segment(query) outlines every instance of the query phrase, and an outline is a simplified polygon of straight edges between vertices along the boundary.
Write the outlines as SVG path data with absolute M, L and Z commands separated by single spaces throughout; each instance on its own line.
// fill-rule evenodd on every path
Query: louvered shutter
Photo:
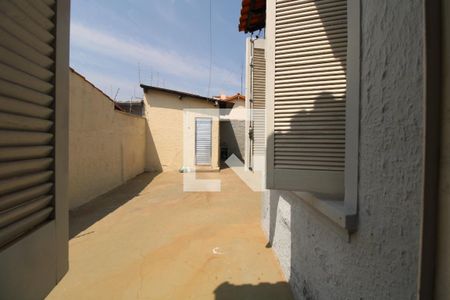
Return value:
M 196 126 L 195 141 L 195 147 L 196 165 L 211 165 L 212 143 L 212 118 L 196 118 L 195 122 Z
M 36 298 L 42 298 L 55 283 L 55 278 L 60 277 L 56 259 L 60 259 L 57 239 L 61 237 L 60 229 L 67 229 L 67 225 L 62 224 L 55 208 L 62 209 L 64 199 L 55 199 L 56 188 L 55 179 L 56 131 L 54 126 L 59 125 L 66 128 L 64 120 L 61 124 L 55 124 L 57 118 L 62 117 L 55 110 L 67 108 L 67 91 L 59 91 L 67 88 L 67 84 L 56 89 L 56 85 L 67 79 L 68 73 L 68 29 L 69 1 L 41 0 L 0 0 L 0 267 L 1 271 L 0 282 L 1 294 L 12 299 L 26 299 L 30 295 Z M 61 181 L 68 174 L 59 174 Z M 27 261 L 26 266 L 19 261 Z M 64 261 L 58 261 L 63 267 Z M 57 51 L 60 44 L 62 49 Z M 60 143 L 62 148 L 66 146 Z
M 252 88 L 251 97 L 251 107 L 252 111 L 251 116 L 252 117 L 251 124 L 253 131 L 253 137 L 251 155 L 252 168 L 255 170 L 259 170 L 263 169 L 264 159 L 265 161 L 266 147 L 265 120 L 265 78 L 266 74 L 265 69 L 265 62 L 264 39 L 258 39 L 253 42 L 253 46 L 252 48 L 253 52 L 251 64 L 251 90 Z
M 273 26 L 271 58 L 273 62 L 272 84 L 273 102 L 271 109 L 269 139 L 272 154 L 268 162 L 270 172 L 267 184 L 269 188 L 307 191 L 311 192 L 342 196 L 344 192 L 346 101 L 347 21 L 347 0 L 278 0 L 270 8 L 274 14 L 272 21 Z

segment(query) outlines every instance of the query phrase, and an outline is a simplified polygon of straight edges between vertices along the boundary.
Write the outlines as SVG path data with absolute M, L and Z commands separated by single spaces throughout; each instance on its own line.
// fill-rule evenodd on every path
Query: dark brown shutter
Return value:
M 54 90 L 54 34 L 55 0 L 36 0 L 32 1 L 18 0 L 10 1 L 0 0 L 0 247 L 31 231 L 38 226 L 53 218 L 54 178 L 53 112 Z

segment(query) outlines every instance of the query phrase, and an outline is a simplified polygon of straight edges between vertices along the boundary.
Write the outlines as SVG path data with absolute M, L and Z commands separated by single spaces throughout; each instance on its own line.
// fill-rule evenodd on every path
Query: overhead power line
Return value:
M 207 93 L 208 97 L 211 97 L 211 88 L 212 74 L 212 70 L 213 50 L 213 44 L 212 40 L 213 36 L 212 29 L 212 0 L 210 0 L 209 3 L 209 37 L 210 49 L 209 74 L 208 87 L 208 91 Z

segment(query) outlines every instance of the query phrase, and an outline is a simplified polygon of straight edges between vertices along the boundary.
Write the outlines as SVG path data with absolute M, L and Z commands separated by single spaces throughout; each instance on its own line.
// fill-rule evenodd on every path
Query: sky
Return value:
M 205 96 L 211 96 L 223 94 L 231 95 L 241 91 L 241 76 L 245 59 L 245 34 L 237 31 L 242 0 L 77 0 L 71 2 L 71 41 L 70 66 L 111 97 L 119 101 L 129 101 L 133 97 L 143 97 L 139 83 L 189 92 Z M 210 1 L 212 13 L 212 64 L 210 64 Z M 211 85 L 209 89 L 209 75 L 211 65 Z

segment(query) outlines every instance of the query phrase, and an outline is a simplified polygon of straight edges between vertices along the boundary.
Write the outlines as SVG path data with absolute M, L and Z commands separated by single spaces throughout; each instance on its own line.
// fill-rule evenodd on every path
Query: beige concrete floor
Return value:
M 277 261 L 271 249 L 265 247 L 267 241 L 260 227 L 260 193 L 252 192 L 229 168 L 217 173 L 206 173 L 198 176 L 209 178 L 220 178 L 222 182 L 222 192 L 182 192 L 182 174 L 168 172 L 160 174 L 142 174 L 128 183 L 100 197 L 71 214 L 70 270 L 47 299 L 181 299 L 250 300 L 277 299 L 292 299 L 290 288 L 284 279 Z

